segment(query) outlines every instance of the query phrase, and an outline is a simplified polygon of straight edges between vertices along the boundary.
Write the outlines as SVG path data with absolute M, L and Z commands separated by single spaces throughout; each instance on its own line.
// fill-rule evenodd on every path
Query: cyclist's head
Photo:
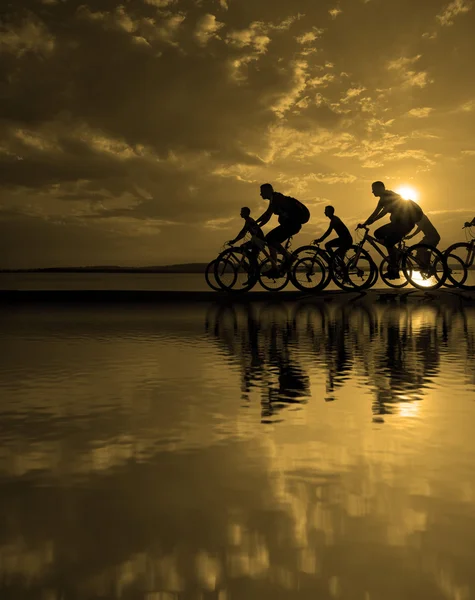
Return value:
M 372 191 L 373 195 L 377 196 L 381 196 L 385 190 L 385 186 L 383 182 L 381 181 L 376 181 L 372 183 Z
M 240 215 L 242 218 L 246 218 L 249 217 L 251 212 L 249 207 L 242 207 L 240 211 Z
M 333 206 L 329 205 L 327 205 L 324 210 L 324 214 L 328 217 L 330 217 L 334 215 L 335 210 Z
M 260 186 L 260 194 L 262 198 L 271 200 L 270 199 L 272 198 L 273 188 L 271 184 L 269 183 L 265 183 Z

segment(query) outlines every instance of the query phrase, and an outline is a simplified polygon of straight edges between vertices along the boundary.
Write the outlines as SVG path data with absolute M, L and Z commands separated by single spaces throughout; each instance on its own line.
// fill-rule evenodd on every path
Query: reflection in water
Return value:
M 473 334 L 469 333 L 465 311 L 459 307 L 455 314 L 452 308 L 429 305 L 370 306 L 347 304 L 331 306 L 324 302 L 310 302 L 306 304 L 288 305 L 283 303 L 270 305 L 242 304 L 211 307 L 206 320 L 206 331 L 241 369 L 243 398 L 247 400 L 252 386 L 261 389 L 262 415 L 264 421 L 288 403 L 304 403 L 311 394 L 308 375 L 303 362 L 311 369 L 318 367 L 326 372 L 326 401 L 336 400 L 335 392 L 352 376 L 363 377 L 364 381 L 374 392 L 373 411 L 375 416 L 393 413 L 394 406 L 419 401 L 430 389 L 433 379 L 440 371 L 440 345 L 448 346 L 452 326 L 463 324 L 463 337 L 457 337 L 457 344 L 462 343 L 468 357 L 473 355 Z M 405 407 L 399 409 L 409 415 L 418 409 Z
M 123 598 L 127 600 L 331 598 L 374 600 L 474 598 L 475 461 L 475 310 L 410 303 L 404 306 L 311 302 L 227 306 L 124 309 L 12 310 L 2 316 L 0 344 L 0 599 L 78 600 Z

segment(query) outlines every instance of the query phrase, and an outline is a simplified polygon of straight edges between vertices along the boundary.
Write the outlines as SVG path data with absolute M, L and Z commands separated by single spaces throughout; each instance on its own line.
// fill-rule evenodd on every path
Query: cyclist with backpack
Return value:
M 269 200 L 269 205 L 267 209 L 256 221 L 258 226 L 262 226 L 266 224 L 274 214 L 278 216 L 279 225 L 270 231 L 266 236 L 266 240 L 269 246 L 269 250 L 273 264 L 276 264 L 277 251 L 281 252 L 287 261 L 292 256 L 283 248 L 282 243 L 292 236 L 298 233 L 304 223 L 308 222 L 310 215 L 308 208 L 298 200 L 275 191 L 270 183 L 266 183 L 260 186 L 260 194 L 263 199 Z M 268 270 L 265 274 L 271 277 L 280 275 L 275 268 Z
M 390 223 L 383 226 L 374 231 L 374 237 L 383 243 L 388 252 L 388 270 L 385 276 L 389 279 L 399 279 L 399 274 L 397 264 L 398 259 L 396 246 L 404 237 L 410 233 L 416 223 L 422 219 L 423 212 L 419 205 L 412 200 L 406 200 L 394 191 L 386 190 L 384 183 L 380 181 L 377 181 L 372 183 L 372 191 L 373 195 L 379 198 L 378 204 L 373 212 L 363 224 L 358 224 L 358 228 L 364 227 L 373 223 L 387 214 L 390 214 Z

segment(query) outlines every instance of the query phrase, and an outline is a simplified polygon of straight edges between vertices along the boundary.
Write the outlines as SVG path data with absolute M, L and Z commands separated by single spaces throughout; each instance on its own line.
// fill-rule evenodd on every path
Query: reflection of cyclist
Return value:
M 374 196 L 379 197 L 377 207 L 364 223 L 357 226 L 363 227 L 373 223 L 389 213 L 391 222 L 375 230 L 374 237 L 382 242 L 388 250 L 388 270 L 385 276 L 388 279 L 395 279 L 399 278 L 399 272 L 397 266 L 397 253 L 396 244 L 402 240 L 412 229 L 417 221 L 420 220 L 422 211 L 418 205 L 410 200 L 405 200 L 398 194 L 390 190 L 386 190 L 384 183 L 380 181 L 377 181 L 372 184 L 372 192 Z
M 324 213 L 330 220 L 330 224 L 328 229 L 321 237 L 314 240 L 314 243 L 319 243 L 326 239 L 334 230 L 338 237 L 333 239 L 325 244 L 325 248 L 330 254 L 333 247 L 336 249 L 335 253 L 343 259 L 346 252 L 351 246 L 353 243 L 352 237 L 348 229 L 341 219 L 334 214 L 335 208 L 329 205 L 324 208 Z
M 465 222 L 464 226 L 466 227 L 470 227 L 475 226 L 475 217 L 474 217 L 471 222 Z
M 266 236 L 266 240 L 269 245 L 269 249 L 273 264 L 276 264 L 277 251 L 281 252 L 286 259 L 290 258 L 289 253 L 283 248 L 282 243 L 292 236 L 299 232 L 303 224 L 307 222 L 310 217 L 310 213 L 307 207 L 302 203 L 293 197 L 287 196 L 275 191 L 270 183 L 266 183 L 260 186 L 260 194 L 262 198 L 269 200 L 269 205 L 267 209 L 257 220 L 257 224 L 261 226 L 266 224 L 269 221 L 273 214 L 278 215 L 279 226 L 271 230 Z M 267 274 L 271 275 L 278 275 L 273 267 Z

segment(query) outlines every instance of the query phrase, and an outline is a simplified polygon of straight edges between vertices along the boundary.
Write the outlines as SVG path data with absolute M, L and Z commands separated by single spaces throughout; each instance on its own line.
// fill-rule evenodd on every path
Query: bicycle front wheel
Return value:
M 251 260 L 249 256 L 241 248 L 230 248 L 223 251 L 216 259 L 214 269 L 214 273 L 216 281 L 223 290 L 233 292 L 247 292 L 256 284 L 257 280 L 256 266 Z
M 448 269 L 447 278 L 449 282 L 462 289 L 467 290 L 475 290 L 475 284 L 473 283 L 474 271 L 470 269 L 474 266 L 475 250 L 471 244 L 466 242 L 460 242 L 453 245 L 446 249 L 444 253 Z M 463 271 L 460 267 L 463 263 Z M 447 260 L 450 255 L 451 259 Z
M 423 244 L 416 244 L 405 251 L 402 260 L 402 266 L 404 274 L 409 282 L 418 289 L 423 290 L 434 290 L 440 288 L 444 283 L 447 277 L 447 269 L 443 254 L 434 247 Z

